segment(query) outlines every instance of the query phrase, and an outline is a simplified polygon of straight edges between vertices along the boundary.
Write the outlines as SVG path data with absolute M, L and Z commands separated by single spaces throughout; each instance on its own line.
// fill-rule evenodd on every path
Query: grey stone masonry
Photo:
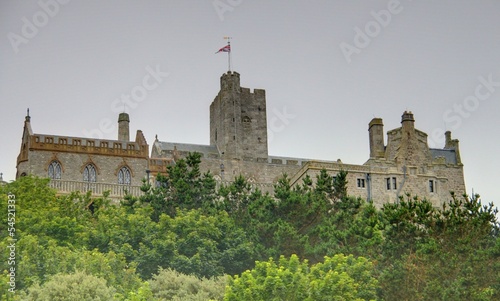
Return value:
M 261 89 L 256 89 L 252 92 L 247 88 L 240 87 L 240 75 L 236 72 L 229 71 L 220 78 L 220 91 L 210 106 L 210 144 L 217 146 L 220 153 L 223 158 L 232 159 L 242 159 L 246 157 L 255 158 L 266 158 L 268 154 L 266 103 L 265 91 Z
M 405 111 L 401 118 L 401 127 L 387 131 L 387 143 L 385 143 L 384 127 L 382 118 L 373 118 L 368 124 L 369 158 L 363 165 L 345 164 L 339 160 L 331 161 L 269 156 L 268 151 L 266 92 L 262 89 L 251 90 L 240 86 L 240 73 L 230 71 L 220 76 L 220 89 L 210 106 L 210 145 L 204 145 L 159 141 L 156 137 L 149 155 L 149 147 L 141 131 L 137 131 L 135 142 L 129 139 L 129 115 L 125 113 L 118 114 L 118 140 L 110 140 L 37 134 L 33 134 L 29 113 L 25 120 L 21 147 L 17 162 L 17 177 L 30 174 L 42 177 L 53 176 L 55 167 L 58 178 L 53 181 L 83 181 L 86 176 L 85 168 L 91 164 L 96 171 L 95 181 L 103 187 L 119 186 L 124 174 L 119 171 L 125 169 L 130 172 L 131 183 L 139 194 L 138 186 L 147 174 L 150 180 L 158 173 L 166 173 L 167 167 L 192 152 L 201 153 L 200 172 L 210 171 L 219 183 L 229 183 L 242 174 L 255 187 L 267 192 L 273 193 L 273 186 L 282 175 L 287 173 L 292 185 L 299 184 L 308 174 L 313 180 L 322 168 L 334 176 L 342 169 L 348 172 L 348 194 L 372 201 L 379 207 L 388 202 L 397 202 L 400 197 L 406 194 L 415 195 L 429 199 L 437 208 L 450 198 L 450 190 L 460 195 L 466 192 L 458 139 L 452 139 L 450 131 L 445 133 L 445 146 L 441 149 L 429 148 L 426 133 L 415 128 L 415 120 L 413 113 Z

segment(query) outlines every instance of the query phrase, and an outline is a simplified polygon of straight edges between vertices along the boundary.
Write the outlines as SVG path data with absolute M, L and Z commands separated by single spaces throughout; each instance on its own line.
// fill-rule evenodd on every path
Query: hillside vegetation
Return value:
M 158 176 L 158 186 L 143 185 L 144 195 L 138 198 L 127 196 L 118 206 L 105 195 L 96 199 L 78 192 L 59 197 L 48 185 L 48 180 L 26 177 L 0 187 L 0 199 L 3 207 L 0 248 L 0 300 L 3 300 L 255 300 L 500 300 L 500 233 L 493 204 L 482 205 L 478 196 L 468 197 L 451 194 L 443 208 L 433 208 L 430 202 L 417 196 L 404 195 L 397 204 L 387 204 L 380 210 L 364 200 L 346 196 L 346 173 L 342 172 L 334 178 L 323 170 L 316 179 L 306 177 L 301 185 L 291 187 L 286 174 L 276 183 L 274 195 L 264 194 L 258 190 L 253 190 L 243 177 L 237 177 L 231 185 L 216 189 L 216 183 L 211 174 L 201 174 L 199 170 L 200 155 L 192 154 L 168 169 L 168 177 Z M 6 209 L 15 197 L 15 220 L 10 220 Z M 9 292 L 11 285 L 11 268 L 15 269 L 15 293 Z

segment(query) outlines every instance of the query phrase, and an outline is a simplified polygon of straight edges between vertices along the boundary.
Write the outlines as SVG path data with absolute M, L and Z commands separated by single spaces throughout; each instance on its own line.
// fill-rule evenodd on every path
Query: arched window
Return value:
M 61 165 L 59 162 L 54 160 L 49 164 L 48 171 L 48 177 L 51 179 L 61 179 L 62 170 Z
M 131 175 L 130 171 L 127 167 L 123 167 L 119 170 L 118 175 L 118 184 L 122 184 L 129 185 L 131 184 Z
M 85 168 L 83 174 L 83 181 L 88 182 L 96 182 L 96 169 L 93 164 L 88 164 Z

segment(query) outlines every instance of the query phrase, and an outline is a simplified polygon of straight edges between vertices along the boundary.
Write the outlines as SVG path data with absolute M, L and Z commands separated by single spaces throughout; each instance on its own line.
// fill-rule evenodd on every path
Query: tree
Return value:
M 72 274 L 59 274 L 54 276 L 47 282 L 40 286 L 36 285 L 29 289 L 29 295 L 23 300 L 30 301 L 28 300 L 47 301 L 95 301 L 114 300 L 114 295 L 115 291 L 113 287 L 108 287 L 104 279 L 79 271 Z
M 160 269 L 158 273 L 150 280 L 151 291 L 156 299 L 161 300 L 194 301 L 219 300 L 223 299 L 225 284 L 225 277 L 211 278 L 199 278 L 195 276 L 183 274 L 171 269 Z
M 122 204 L 130 208 L 137 204 L 150 204 L 153 209 L 151 216 L 153 220 L 157 222 L 162 214 L 166 214 L 174 218 L 178 209 L 186 209 L 186 210 L 203 208 L 208 210 L 214 206 L 216 182 L 210 172 L 203 174 L 200 173 L 199 165 L 201 162 L 201 154 L 196 153 L 189 153 L 186 158 L 177 160 L 175 165 L 167 166 L 167 175 L 165 176 L 159 174 L 156 179 L 156 185 L 152 185 L 144 182 L 141 188 L 146 194 L 138 198 L 130 196 L 126 197 Z
M 384 205 L 383 214 L 388 224 L 385 234 L 386 238 L 380 262 L 383 271 L 380 277 L 385 300 L 498 300 L 500 296 L 500 277 L 497 272 L 500 264 L 497 211 L 491 204 L 483 206 L 478 198 L 458 198 L 452 194 L 452 199 L 440 209 L 433 208 L 428 200 L 421 200 L 417 197 L 402 199 L 399 203 Z
M 277 264 L 272 258 L 266 262 L 256 262 L 255 268 L 251 270 L 230 278 L 226 290 L 224 300 L 228 301 L 237 300 L 280 300 L 295 301 L 348 300 L 377 300 L 376 292 L 379 286 L 377 280 L 372 276 L 373 268 L 371 263 L 363 257 L 355 258 L 351 255 L 347 256 L 339 254 L 332 257 L 325 257 L 325 261 L 309 267 L 307 260 L 301 262 L 297 256 L 293 255 L 288 259 L 282 256 Z
M 341 169 L 333 180 L 333 185 L 334 196 L 337 200 L 346 198 L 348 196 L 347 193 L 347 183 L 348 185 L 347 176 L 348 172 L 342 169 Z

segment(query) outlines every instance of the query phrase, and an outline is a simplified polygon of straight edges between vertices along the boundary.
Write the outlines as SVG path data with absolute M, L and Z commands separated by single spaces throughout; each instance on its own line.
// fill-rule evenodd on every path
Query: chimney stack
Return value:
M 126 142 L 130 141 L 129 134 L 129 121 L 130 123 L 129 115 L 126 113 L 121 113 L 119 114 L 118 125 L 118 140 L 121 141 L 126 141 Z
M 385 158 L 384 130 L 383 132 L 383 122 L 381 118 L 373 118 L 369 124 L 369 132 L 370 154 L 370 158 Z

